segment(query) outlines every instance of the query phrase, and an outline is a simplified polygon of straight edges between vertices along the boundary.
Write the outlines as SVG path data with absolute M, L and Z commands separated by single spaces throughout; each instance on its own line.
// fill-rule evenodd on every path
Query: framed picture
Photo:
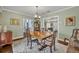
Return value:
M 17 18 L 11 18 L 10 20 L 10 24 L 13 25 L 19 25 L 19 19 Z
M 76 23 L 76 17 L 74 16 L 69 16 L 71 17 L 66 17 L 66 22 L 65 20 L 66 25 L 70 26 L 74 26 Z

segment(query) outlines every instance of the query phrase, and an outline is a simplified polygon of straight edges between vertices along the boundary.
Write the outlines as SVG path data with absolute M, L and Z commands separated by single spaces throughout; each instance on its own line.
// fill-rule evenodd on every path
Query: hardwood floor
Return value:
M 13 52 L 13 53 L 44 53 L 44 51 L 40 52 L 38 51 L 38 46 L 36 44 L 34 44 L 33 49 L 29 49 L 29 47 L 26 45 L 27 43 L 26 43 L 26 39 L 15 40 L 15 41 L 14 40 L 12 45 L 6 45 L 6 46 L 4 46 L 2 48 L 0 48 L 0 53 L 12 53 Z M 53 51 L 53 53 L 66 53 L 66 51 L 68 46 L 66 45 L 61 44 L 56 41 L 56 51 Z M 49 53 L 49 49 L 48 48 L 46 48 L 46 52 L 45 53 Z M 26 49 L 25 46 L 26 46 Z M 62 49 L 61 48 L 62 48 Z M 27 51 L 26 51 L 27 50 Z M 26 52 L 25 51 L 26 51 Z
M 12 53 L 13 52 L 12 45 L 6 45 L 2 47 L 0 47 L 0 53 Z
M 6 46 L 0 47 L 0 53 L 13 53 L 13 47 L 12 47 L 13 44 L 12 45 L 5 45 Z M 15 45 L 22 41 L 21 41 L 23 38 L 16 39 L 12 41 L 16 43 Z M 16 42 L 17 42 L 17 43 Z
M 25 42 L 26 39 L 15 40 L 15 41 L 14 40 L 12 45 L 5 45 L 6 46 L 0 47 L 0 53 L 13 53 L 14 52 L 14 53 L 17 53 L 18 51 L 17 51 L 19 49 L 19 52 L 21 52 L 22 49 L 26 47 L 24 46 L 26 43 Z M 76 48 L 76 49 L 73 49 L 73 47 L 72 46 L 68 47 L 68 45 L 61 44 L 60 42 L 56 43 L 56 51 L 53 51 L 54 53 L 65 53 L 68 52 L 68 53 L 74 53 L 74 51 L 77 53 L 79 52 L 79 49 Z M 30 50 L 29 47 L 26 46 L 27 49 L 27 52 L 26 53 L 29 53 L 29 52 L 32 53 L 32 52 L 39 52 L 34 48 Z M 36 48 L 38 47 L 35 44 Z M 23 52 L 24 54 L 25 52 Z M 23 47 L 23 48 L 20 47 Z M 61 48 L 63 48 L 61 49 Z M 17 48 L 16 47 L 17 47 Z M 14 50 L 13 50 L 14 49 Z M 35 50 L 34 49 L 35 49 Z M 33 51 L 34 50 L 34 51 Z M 47 50 L 46 50 L 47 51 Z

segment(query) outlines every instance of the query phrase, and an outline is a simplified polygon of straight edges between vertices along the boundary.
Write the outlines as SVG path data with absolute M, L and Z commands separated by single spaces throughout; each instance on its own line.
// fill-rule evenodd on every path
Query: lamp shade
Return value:
M 7 26 L 4 26 L 3 28 L 3 32 L 7 32 Z

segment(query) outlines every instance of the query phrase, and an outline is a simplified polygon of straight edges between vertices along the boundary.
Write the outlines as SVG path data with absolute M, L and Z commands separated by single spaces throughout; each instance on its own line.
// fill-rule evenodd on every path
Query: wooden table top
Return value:
M 30 32 L 31 36 L 41 40 L 46 38 L 52 35 L 54 33 L 50 32 L 41 32 L 35 31 L 37 32 Z

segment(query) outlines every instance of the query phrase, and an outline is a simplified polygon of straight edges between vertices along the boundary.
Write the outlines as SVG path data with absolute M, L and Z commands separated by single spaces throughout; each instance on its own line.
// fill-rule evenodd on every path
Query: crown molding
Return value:
M 28 15 L 24 13 L 18 12 L 13 10 L 2 8 L 3 11 L 14 13 L 20 15 L 25 16 L 23 17 L 31 18 L 30 15 Z
M 32 18 L 30 19 L 34 18 L 30 16 L 32 15 L 28 15 L 25 13 L 18 12 L 13 10 L 7 9 L 6 9 L 2 7 L 3 12 L 4 11 L 11 12 L 17 14 L 24 16 L 28 18 Z M 75 7 L 77 6 L 71 6 L 66 8 L 65 8 L 52 12 L 45 14 L 47 15 L 41 16 L 43 17 L 47 17 L 52 15 L 50 14 L 53 14 L 64 11 Z
M 77 6 L 69 6 L 71 7 L 64 8 L 54 12 L 52 13 L 56 13 L 64 11 L 75 7 Z
M 68 10 L 77 6 L 71 6 L 66 8 L 65 8 L 52 12 L 48 13 L 43 17 L 47 17 L 52 15 L 51 14 L 59 13 L 60 12 Z

